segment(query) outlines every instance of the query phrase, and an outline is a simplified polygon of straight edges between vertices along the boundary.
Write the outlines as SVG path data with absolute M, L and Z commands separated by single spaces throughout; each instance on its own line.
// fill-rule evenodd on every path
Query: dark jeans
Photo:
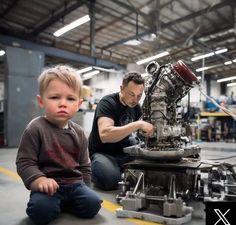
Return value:
M 91 156 L 92 165 L 91 163 L 92 175 L 92 180 L 96 187 L 97 187 L 103 190 L 114 190 L 118 188 L 118 182 L 121 181 L 121 176 L 123 172 L 123 164 L 124 164 L 134 159 L 134 158 L 126 154 L 123 154 L 115 156 L 111 156 L 106 154 L 100 153 L 96 153 Z
M 45 225 L 58 217 L 62 211 L 68 212 L 73 214 L 81 218 L 92 218 L 97 214 L 101 207 L 101 200 L 97 194 L 87 186 L 83 183 L 78 183 L 80 184 L 63 185 L 59 188 L 57 192 L 52 196 L 47 195 L 46 193 L 36 192 L 32 191 L 30 195 L 30 199 L 28 203 L 26 211 L 31 220 L 36 224 L 41 225 Z

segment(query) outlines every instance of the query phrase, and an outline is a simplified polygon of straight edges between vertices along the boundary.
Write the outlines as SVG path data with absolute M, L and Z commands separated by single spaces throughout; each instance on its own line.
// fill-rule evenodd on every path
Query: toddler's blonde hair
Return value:
M 73 67 L 66 65 L 58 65 L 53 67 L 45 69 L 40 75 L 38 78 L 39 88 L 39 93 L 42 97 L 44 93 L 49 84 L 52 80 L 57 79 L 61 81 L 67 85 L 71 88 L 76 92 L 77 92 L 79 97 L 81 97 L 82 91 L 82 81 L 80 76 L 76 69 L 73 68 Z

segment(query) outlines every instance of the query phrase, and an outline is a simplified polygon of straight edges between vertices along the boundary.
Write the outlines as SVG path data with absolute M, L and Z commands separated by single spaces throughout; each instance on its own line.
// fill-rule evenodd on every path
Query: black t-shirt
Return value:
M 126 106 L 122 105 L 119 99 L 119 93 L 114 93 L 103 97 L 98 104 L 96 108 L 93 123 L 92 130 L 89 137 L 89 151 L 91 156 L 93 153 L 100 152 L 105 153 L 113 156 L 119 154 L 123 153 L 123 148 L 131 145 L 130 140 L 131 140 L 130 136 L 134 135 L 131 134 L 122 140 L 118 142 L 114 143 L 102 143 L 99 136 L 98 130 L 98 126 L 97 122 L 99 117 L 108 117 L 114 120 L 114 126 L 122 126 L 134 121 L 137 121 L 141 116 L 141 108 L 139 104 L 133 108 Z

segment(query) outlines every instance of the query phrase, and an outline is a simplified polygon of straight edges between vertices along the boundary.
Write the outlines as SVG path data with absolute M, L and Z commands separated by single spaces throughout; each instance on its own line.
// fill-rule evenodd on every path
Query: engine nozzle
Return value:
M 159 71 L 160 65 L 155 61 L 153 61 L 149 63 L 146 67 L 146 72 L 152 75 L 156 73 L 157 73 L 158 69 Z

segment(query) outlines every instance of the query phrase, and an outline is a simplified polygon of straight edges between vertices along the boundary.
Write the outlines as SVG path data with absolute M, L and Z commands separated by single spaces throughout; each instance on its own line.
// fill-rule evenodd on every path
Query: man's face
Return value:
M 144 89 L 144 85 L 142 84 L 137 84 L 132 81 L 130 82 L 129 82 L 127 86 L 121 86 L 121 99 L 124 104 L 132 108 L 133 107 L 135 107 L 139 102 L 142 96 L 143 91 Z

